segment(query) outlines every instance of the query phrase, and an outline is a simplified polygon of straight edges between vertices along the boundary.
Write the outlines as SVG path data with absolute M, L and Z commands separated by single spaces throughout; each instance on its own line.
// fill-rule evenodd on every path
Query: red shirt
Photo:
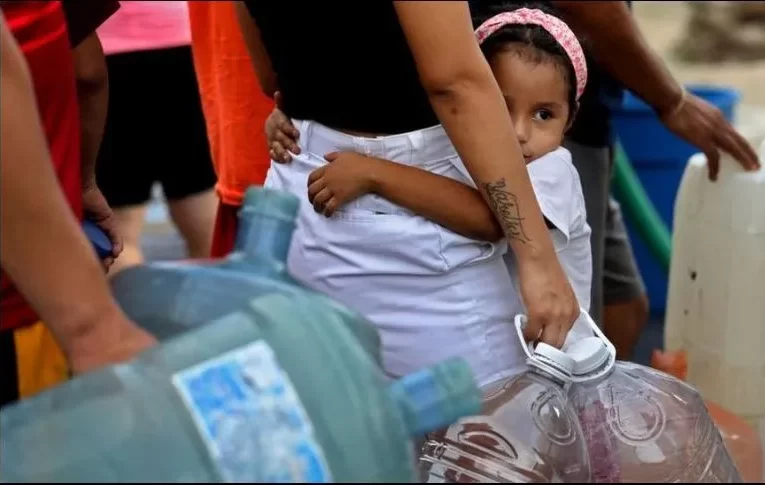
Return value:
M 40 116 L 57 176 L 68 202 L 76 216 L 81 220 L 82 214 L 80 159 L 80 123 L 73 60 L 64 14 L 60 1 L 13 1 L 0 3 L 4 15 L 11 31 L 19 44 L 28 63 L 33 83 Z M 35 323 L 38 318 L 3 271 L 0 282 L 0 331 Z

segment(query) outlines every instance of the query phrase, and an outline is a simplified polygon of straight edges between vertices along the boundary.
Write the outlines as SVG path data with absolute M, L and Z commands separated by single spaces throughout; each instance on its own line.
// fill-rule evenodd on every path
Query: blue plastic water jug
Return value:
M 317 305 L 328 310 L 321 314 L 326 322 L 342 322 L 352 330 L 370 356 L 377 360 L 381 359 L 380 342 L 376 329 L 354 313 L 325 296 L 306 288 L 292 278 L 286 269 L 286 261 L 295 222 L 299 201 L 264 189 L 251 189 L 246 193 L 239 216 L 240 222 L 234 252 L 221 261 L 187 262 L 163 262 L 130 268 L 113 277 L 112 286 L 113 294 L 127 315 L 161 341 L 227 314 L 232 309 L 245 304 L 255 297 L 276 293 L 309 300 L 306 305 Z
M 294 284 L 283 270 L 283 260 L 268 261 L 274 254 L 286 255 L 298 202 L 288 194 L 261 189 L 248 191 L 246 205 L 254 214 L 239 247 L 259 248 L 251 253 L 237 252 L 222 264 L 205 267 L 155 266 L 171 290 L 148 278 L 149 287 L 120 300 L 127 310 L 152 320 L 147 327 L 165 330 L 167 339 L 133 361 L 87 374 L 0 411 L 0 479 L 11 482 L 134 481 L 187 482 L 408 482 L 416 481 L 414 439 L 480 410 L 480 394 L 465 361 L 451 360 L 391 383 L 383 376 L 378 355 L 369 355 L 379 344 L 363 319 Z M 147 292 L 156 294 L 150 305 L 142 305 L 137 296 Z M 198 324 L 184 326 L 186 316 Z M 207 323 L 195 313 L 210 315 Z M 252 275 L 241 274 L 246 266 Z

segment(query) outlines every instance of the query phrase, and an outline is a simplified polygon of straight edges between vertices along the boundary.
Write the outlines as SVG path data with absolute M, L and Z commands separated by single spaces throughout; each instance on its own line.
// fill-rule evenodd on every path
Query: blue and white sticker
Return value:
M 332 481 L 332 477 L 308 416 L 289 378 L 279 365 L 273 351 L 262 339 L 174 374 L 172 381 L 185 403 L 192 416 L 213 460 L 217 463 L 223 479 L 228 482 L 266 482 L 277 483 L 300 482 L 327 483 Z

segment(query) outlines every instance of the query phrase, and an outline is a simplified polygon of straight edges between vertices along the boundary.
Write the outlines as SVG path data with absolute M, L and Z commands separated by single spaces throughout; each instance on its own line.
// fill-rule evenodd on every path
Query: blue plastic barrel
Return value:
M 698 150 L 669 132 L 662 124 L 652 109 L 632 93 L 627 92 L 621 106 L 613 110 L 613 121 L 616 132 L 646 192 L 664 221 L 672 228 L 675 199 L 687 161 Z M 651 303 L 651 311 L 655 314 L 663 314 L 665 310 L 668 284 L 668 275 L 653 259 L 650 252 L 628 220 L 627 226 L 639 268 L 645 282 Z M 740 99 L 740 93 L 729 87 L 714 86 L 688 85 L 687 90 L 719 108 L 729 121 L 733 120 L 735 111 Z

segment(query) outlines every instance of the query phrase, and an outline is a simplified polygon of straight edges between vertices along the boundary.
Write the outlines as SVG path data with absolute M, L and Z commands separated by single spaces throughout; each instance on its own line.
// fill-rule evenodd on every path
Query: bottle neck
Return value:
M 597 369 L 590 373 L 582 375 L 575 375 L 574 379 L 577 383 L 586 384 L 597 384 L 607 379 L 611 376 L 615 369 L 615 365 L 610 365 L 612 362 L 607 362 Z
M 547 380 L 552 382 L 562 388 L 567 388 L 571 381 L 565 374 L 558 370 L 553 368 L 549 368 L 543 365 L 532 364 L 528 367 L 530 372 Z
M 269 260 L 286 265 L 294 225 L 293 221 L 256 212 L 256 209 L 242 208 L 240 215 L 240 226 L 236 237 L 235 250 L 243 254 L 247 262 Z

